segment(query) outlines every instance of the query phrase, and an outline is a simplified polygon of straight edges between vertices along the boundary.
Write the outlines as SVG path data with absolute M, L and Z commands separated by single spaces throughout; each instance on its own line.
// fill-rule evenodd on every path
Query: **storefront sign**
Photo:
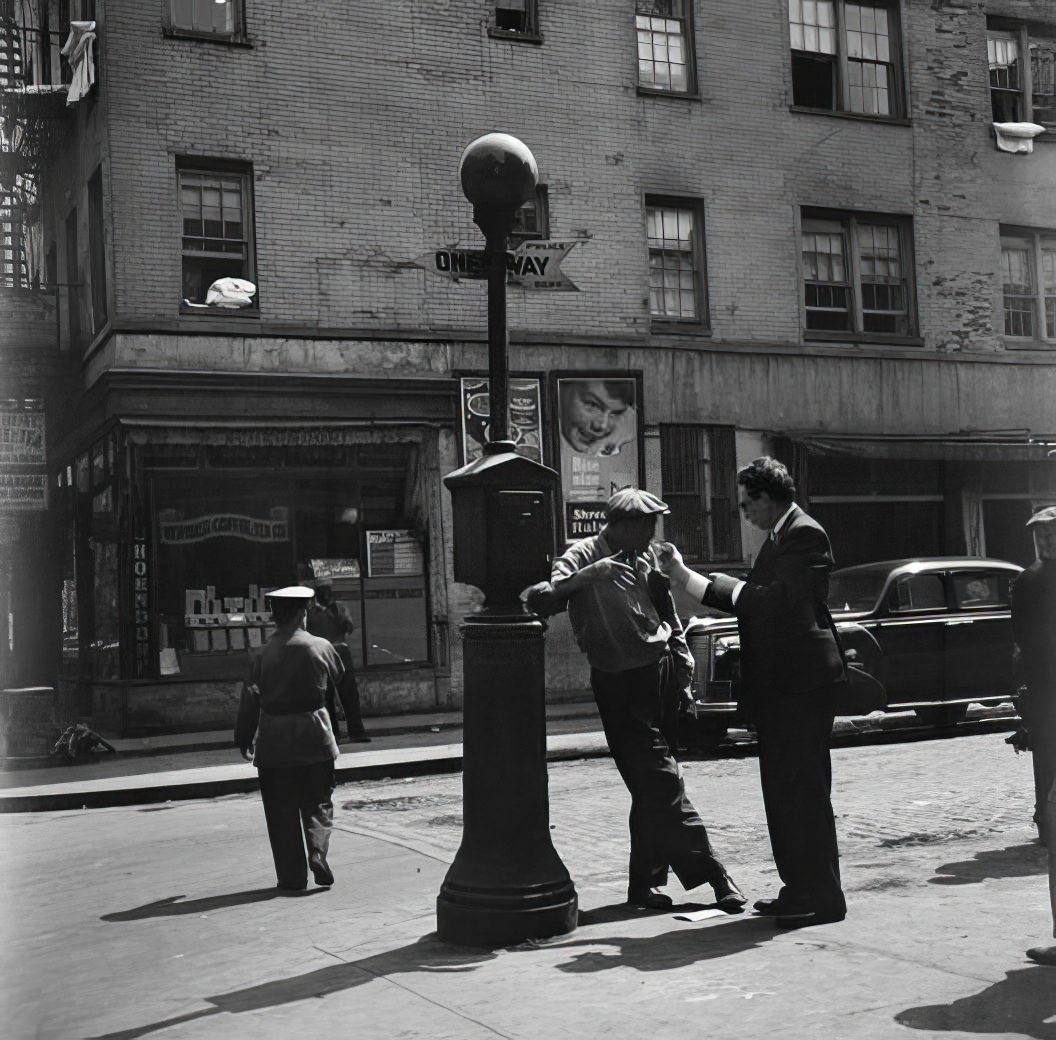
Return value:
M 509 437 L 515 444 L 517 453 L 542 464 L 542 424 L 540 379 L 514 379 L 509 380 Z M 484 444 L 487 442 L 490 411 L 488 377 L 462 377 L 461 382 L 461 411 L 463 463 L 469 463 L 481 457 Z
M 186 544 L 218 537 L 233 537 L 256 542 L 284 542 L 290 540 L 288 520 L 262 519 L 233 514 L 217 514 L 188 520 L 161 522 L 160 527 L 162 544 Z
M 516 250 L 506 252 L 507 284 L 530 290 L 579 291 L 577 287 L 561 269 L 561 263 L 579 240 L 529 240 L 521 243 Z M 483 250 L 471 249 L 450 249 L 444 248 L 415 258 L 410 264 L 456 282 L 462 280 L 484 280 L 487 276 Z
M 637 383 L 636 378 L 575 377 L 558 379 L 558 436 L 562 490 L 565 507 L 565 538 L 574 539 L 596 534 L 604 522 L 604 505 L 613 492 L 626 485 L 640 485 Z
M 150 647 L 149 580 L 147 550 L 145 539 L 137 537 L 133 543 L 133 603 L 135 638 L 135 671 L 137 677 L 147 677 L 153 674 Z
M 366 532 L 367 546 L 367 577 L 422 575 L 424 568 L 424 562 L 421 546 L 415 532 L 408 530 L 377 530 Z
M 314 580 L 342 578 L 358 578 L 360 574 L 360 564 L 358 559 L 310 559 Z
M 16 410 L 1 410 L 0 415 L 0 513 L 8 512 L 42 510 L 46 507 L 47 478 L 45 470 L 44 415 L 42 411 Z

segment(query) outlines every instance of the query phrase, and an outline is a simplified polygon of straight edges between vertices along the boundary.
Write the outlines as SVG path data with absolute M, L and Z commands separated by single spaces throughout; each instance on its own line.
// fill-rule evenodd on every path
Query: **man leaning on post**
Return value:
M 713 886 L 718 906 L 729 913 L 739 911 L 746 901 L 713 852 L 704 823 L 688 799 L 680 769 L 663 736 L 666 690 L 673 669 L 688 698 L 693 664 L 679 622 L 670 605 L 670 585 L 659 572 L 650 544 L 659 515 L 669 511 L 667 505 L 650 493 L 629 486 L 614 493 L 605 507 L 606 523 L 600 534 L 575 542 L 553 565 L 550 597 L 567 602 L 572 629 L 591 666 L 591 684 L 612 756 L 631 795 L 628 905 L 642 909 L 670 908 L 673 900 L 658 889 L 666 883 L 669 866 L 687 890 L 709 882 Z

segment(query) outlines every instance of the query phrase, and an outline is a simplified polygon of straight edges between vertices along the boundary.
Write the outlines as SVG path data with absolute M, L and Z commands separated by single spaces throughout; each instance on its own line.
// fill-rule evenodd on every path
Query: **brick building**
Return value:
M 829 527 L 840 562 L 966 550 L 1025 561 L 1031 552 L 1021 526 L 1035 503 L 1056 500 L 1056 368 L 1056 15 L 1046 0 L 782 0 L 559 3 L 554 0 L 317 4 L 308 20 L 269 0 L 177 0 L 147 8 L 130 0 L 30 0 L 9 6 L 7 25 L 47 68 L 54 27 L 93 35 L 94 87 L 73 64 L 53 67 L 88 92 L 58 113 L 38 170 L 42 203 L 33 218 L 58 296 L 58 350 L 73 381 L 48 416 L 49 514 L 62 549 L 51 595 L 65 626 L 59 672 L 86 716 L 131 731 L 227 723 L 264 588 L 328 572 L 357 623 L 356 649 L 368 715 L 460 703 L 459 621 L 480 597 L 451 578 L 450 501 L 440 479 L 473 450 L 486 357 L 484 283 L 444 277 L 453 250 L 481 245 L 456 175 L 462 148 L 489 130 L 514 132 L 535 152 L 543 186 L 521 213 L 517 237 L 576 242 L 560 266 L 578 293 L 510 287 L 511 370 L 521 377 L 512 412 L 525 449 L 561 469 L 568 529 L 587 530 L 603 492 L 630 476 L 661 492 L 675 507 L 667 529 L 701 568 L 749 564 L 757 542 L 735 515 L 734 466 L 768 450 L 794 466 L 801 499 Z M 559 618 L 547 646 L 551 697 L 577 696 L 586 670 Z M 252 283 L 248 307 L 211 304 L 209 288 L 220 277 Z M 19 106 L 41 113 L 54 99 L 18 90 Z

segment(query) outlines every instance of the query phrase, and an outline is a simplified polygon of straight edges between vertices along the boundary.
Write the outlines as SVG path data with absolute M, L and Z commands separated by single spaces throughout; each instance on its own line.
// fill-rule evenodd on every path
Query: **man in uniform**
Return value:
M 306 612 L 314 590 L 303 586 L 291 586 L 268 593 L 276 631 L 261 649 L 250 653 L 250 675 L 244 686 L 233 739 L 244 757 L 258 768 L 260 789 L 279 890 L 304 891 L 309 867 L 318 885 L 329 887 L 335 880 L 327 860 L 333 813 L 334 764 L 338 751 L 326 705 L 327 693 L 338 686 L 344 670 L 337 653 L 328 641 L 305 631 Z
M 334 600 L 331 581 L 325 578 L 315 581 L 315 601 L 308 607 L 307 630 L 311 633 L 326 639 L 333 645 L 341 660 L 344 670 L 342 681 L 336 690 L 344 712 L 350 742 L 370 742 L 361 717 L 360 696 L 347 637 L 354 629 L 353 622 L 344 609 Z M 333 692 L 327 705 L 329 709 L 336 739 L 340 739 Z
M 650 546 L 658 515 L 669 511 L 665 503 L 646 491 L 628 487 L 615 492 L 606 505 L 606 524 L 598 535 L 575 542 L 554 564 L 550 584 L 557 600 L 567 600 L 572 629 L 591 666 L 591 684 L 613 759 L 631 795 L 628 905 L 645 909 L 662 909 L 672 905 L 671 898 L 657 889 L 666 883 L 669 866 L 687 890 L 711 882 L 720 908 L 737 912 L 746 901 L 712 850 L 705 826 L 686 795 L 682 774 L 664 738 L 667 687 L 673 676 L 688 698 L 693 664 L 677 617 L 667 603 L 671 588 L 659 573 Z M 664 587 L 658 593 L 656 578 Z
M 831 773 L 829 746 L 835 716 L 836 684 L 845 680 L 844 667 L 826 606 L 828 575 L 834 565 L 829 539 L 823 528 L 794 503 L 794 483 L 783 464 L 765 455 L 738 472 L 739 505 L 752 525 L 768 534 L 746 582 L 724 574 L 700 575 L 686 567 L 674 546 L 661 546 L 659 562 L 674 582 L 705 604 L 736 615 L 740 637 L 742 696 L 756 724 L 761 786 L 774 860 L 783 886 L 777 898 L 757 901 L 755 911 L 775 918 L 778 927 L 791 928 L 841 921 L 847 913 L 841 884 L 837 838 L 830 797 Z
M 1048 846 L 1050 892 L 1055 936 L 1056 932 L 1056 506 L 1038 510 L 1027 523 L 1033 530 L 1037 560 L 1017 577 L 1012 587 L 1011 612 L 1014 635 L 1019 654 L 1019 675 L 1027 689 L 1019 704 L 1033 756 L 1036 803 L 1035 816 L 1042 842 Z M 1056 965 L 1056 946 L 1031 948 L 1027 955 L 1040 963 Z

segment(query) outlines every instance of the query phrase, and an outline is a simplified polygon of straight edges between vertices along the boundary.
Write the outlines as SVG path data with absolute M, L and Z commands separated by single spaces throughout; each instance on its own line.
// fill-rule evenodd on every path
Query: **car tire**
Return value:
M 689 731 L 683 735 L 688 739 L 690 750 L 700 753 L 710 753 L 718 749 L 724 742 L 727 735 L 728 727 L 726 723 L 712 719 L 698 719 L 691 727 L 687 727 Z
M 966 718 L 968 705 L 964 704 L 955 704 L 953 705 L 935 705 L 915 708 L 914 711 L 921 723 L 937 728 L 945 728 L 954 726 Z

